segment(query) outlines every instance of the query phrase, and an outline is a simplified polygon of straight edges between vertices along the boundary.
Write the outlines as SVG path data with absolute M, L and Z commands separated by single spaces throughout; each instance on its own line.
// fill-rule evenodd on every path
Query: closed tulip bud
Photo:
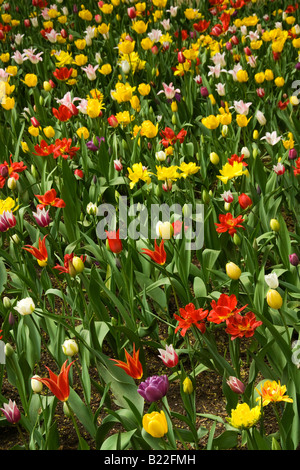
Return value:
M 279 232 L 280 228 L 280 224 L 277 219 L 271 219 L 270 224 L 271 231 L 272 230 L 276 232 Z
M 28 27 L 26 28 L 30 27 L 31 23 L 29 19 L 25 19 L 24 22 L 25 27 Z
M 171 106 L 172 113 L 173 112 L 177 112 L 178 110 L 178 106 L 176 101 L 172 101 Z
M 9 189 L 14 190 L 16 189 L 17 183 L 15 179 L 16 178 L 10 177 L 7 182 L 7 185 Z
M 67 417 L 71 417 L 71 411 L 66 401 L 65 403 L 64 401 L 63 406 L 63 411 L 65 416 Z
M 161 237 L 162 239 L 166 240 L 170 239 L 173 235 L 174 231 L 172 224 L 169 222 L 158 222 L 156 226 L 156 230 L 157 236 Z
M 63 353 L 67 356 L 71 357 L 76 354 L 77 354 L 79 349 L 78 346 L 78 345 L 75 340 L 71 339 L 67 339 L 69 340 L 65 340 L 62 346 Z
M 202 87 L 201 86 L 200 91 L 202 97 L 206 97 L 209 96 L 209 92 L 207 88 L 208 87 Z
M 259 132 L 256 130 L 254 130 L 253 133 L 253 139 L 256 140 L 257 140 L 259 136 Z
M 202 199 L 205 204 L 208 204 L 210 202 L 210 198 L 209 194 L 205 188 L 202 192 Z
M 245 386 L 238 378 L 232 376 L 231 375 L 227 381 L 227 384 L 233 392 L 234 392 L 238 394 L 243 394 L 245 390 L 246 387 Z
M 212 164 L 216 165 L 218 164 L 220 159 L 219 158 L 219 157 L 216 152 L 211 152 L 210 155 L 210 160 Z
M 20 243 L 20 239 L 18 235 L 16 234 L 15 234 L 11 237 L 12 239 L 15 244 L 19 244 Z
M 241 270 L 236 264 L 232 262 L 228 262 L 226 265 L 226 272 L 229 278 L 234 279 L 232 280 L 237 280 L 240 278 L 241 274 Z
M 86 212 L 90 215 L 96 215 L 97 213 L 97 205 L 91 202 L 89 202 L 86 208 Z
M 239 43 L 239 38 L 238 40 L 237 36 L 233 35 L 235 36 L 232 36 L 231 40 L 234 45 L 238 45 Z
M 35 117 L 32 117 L 30 118 L 32 126 L 36 128 L 40 127 L 40 123 L 39 122 Z
M 290 263 L 294 266 L 298 266 L 299 262 L 299 259 L 296 253 L 292 253 L 294 254 L 289 255 L 289 259 Z
M 9 298 L 5 296 L 3 299 L 3 304 L 4 308 L 9 309 L 11 306 L 11 302 Z
M 283 303 L 283 300 L 279 292 L 274 289 L 269 289 L 267 293 L 267 302 L 270 308 L 276 309 L 280 309 Z
M 171 120 L 173 125 L 176 125 L 177 119 L 176 120 L 176 115 L 174 114 L 173 113 L 172 118 Z
M 241 245 L 241 240 L 239 236 L 235 233 L 233 237 L 233 243 L 237 246 Z
M 41 393 L 41 392 L 43 388 L 43 383 L 36 379 L 41 377 L 37 376 L 39 375 L 34 375 L 31 379 L 31 387 L 33 392 L 36 393 Z
M 80 257 L 74 256 L 73 259 L 73 265 L 75 269 L 77 274 L 83 272 L 84 268 L 84 263 L 82 259 Z
M 291 148 L 293 149 L 289 149 L 289 151 L 288 156 L 289 160 L 293 160 L 297 158 L 297 152 L 295 148 Z
M 5 346 L 4 353 L 5 351 L 5 356 L 9 358 L 10 357 L 14 354 L 14 350 L 12 346 L 8 343 L 6 343 Z
M 42 107 L 44 103 L 44 99 L 42 95 L 40 95 L 39 98 L 39 103 Z
M 43 83 L 43 87 L 46 92 L 50 92 L 52 88 L 51 84 L 47 81 L 44 81 Z
M 186 394 L 192 394 L 194 389 L 193 390 L 193 385 L 191 379 L 188 377 L 187 376 L 183 382 L 183 392 Z
M 223 137 L 226 137 L 228 134 L 228 127 L 227 125 L 223 125 L 222 127 L 222 131 L 221 132 Z
M 37 179 L 38 177 L 39 176 L 37 171 L 34 165 L 31 165 L 31 173 L 34 178 Z
M 121 159 L 115 159 L 114 162 L 114 167 L 116 171 L 120 172 L 123 168 L 123 166 L 120 160 Z
M 225 202 L 224 205 L 225 212 L 226 210 L 227 212 L 230 210 L 231 204 L 231 203 Z
M 178 62 L 182 64 L 182 62 L 183 64 L 186 60 L 182 52 L 180 52 L 182 51 L 178 52 L 177 58 Z

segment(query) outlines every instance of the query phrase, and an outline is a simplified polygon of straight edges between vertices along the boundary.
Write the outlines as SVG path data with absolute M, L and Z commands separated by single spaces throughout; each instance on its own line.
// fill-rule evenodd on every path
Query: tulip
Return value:
M 15 178 L 11 177 L 7 180 L 7 185 L 9 189 L 14 190 L 16 189 L 17 183 Z
M 220 159 L 219 158 L 219 157 L 216 152 L 211 152 L 210 155 L 210 160 L 212 164 L 216 165 L 218 164 Z
M 227 381 L 227 384 L 233 392 L 234 392 L 238 394 L 243 394 L 245 390 L 246 387 L 245 386 L 238 378 L 232 376 L 231 375 Z
M 115 159 L 114 162 L 114 166 L 115 170 L 119 172 L 122 171 L 123 167 L 122 163 L 121 163 L 120 159 Z
M 78 345 L 75 340 L 71 339 L 67 339 L 69 340 L 65 340 L 62 346 L 63 353 L 67 356 L 71 357 L 76 354 L 77 354 L 79 349 L 78 346 Z
M 299 259 L 296 253 L 292 253 L 294 254 L 289 255 L 289 259 L 290 263 L 294 266 L 298 266 L 299 262 Z
M 35 379 L 40 378 L 38 375 L 34 375 L 31 379 L 31 387 L 33 392 L 36 393 L 41 393 L 41 392 L 43 388 L 43 384 L 38 380 Z
M 159 221 L 156 226 L 156 230 L 157 236 L 158 236 L 165 240 L 169 240 L 173 235 L 173 228 L 170 222 L 163 222 Z
M 289 150 L 288 156 L 289 160 L 293 160 L 297 158 L 297 150 L 294 148 L 290 149 Z
M 160 376 L 152 376 L 147 378 L 144 382 L 140 383 L 137 391 L 147 402 L 152 403 L 159 400 L 164 397 L 167 393 L 169 388 L 169 381 L 167 375 Z
M 107 235 L 106 245 L 109 250 L 116 254 L 120 253 L 122 250 L 123 249 L 122 242 L 119 237 L 119 229 L 116 231 L 109 231 L 111 232 L 106 231 Z
M 282 307 L 283 301 L 283 300 L 279 292 L 274 289 L 269 289 L 267 293 L 267 302 L 270 308 L 276 309 L 280 309 Z
M 156 438 L 160 438 L 164 436 L 168 431 L 168 426 L 167 421 L 165 415 L 163 411 L 159 412 L 154 411 L 151 413 L 147 413 L 149 414 L 144 415 L 142 422 L 144 430 L 153 437 Z
M 192 394 L 194 389 L 193 390 L 193 385 L 191 379 L 189 377 L 185 377 L 187 378 L 183 381 L 183 392 L 186 394 Z
M 35 305 L 31 297 L 27 297 L 17 302 L 17 306 L 13 308 L 22 316 L 32 314 L 35 309 Z
M 58 400 L 65 402 L 69 399 L 70 390 L 69 381 L 69 372 L 72 365 L 74 361 L 67 365 L 67 359 L 62 366 L 59 375 L 57 375 L 54 373 L 46 366 L 49 372 L 50 378 L 41 378 L 37 376 L 33 376 L 35 380 L 39 381 L 50 389 L 51 392 L 55 395 Z
M 238 198 L 239 203 L 242 209 L 244 210 L 246 209 L 252 205 L 252 201 L 251 198 L 244 193 L 242 193 Z
M 92 215 L 97 215 L 97 209 L 98 211 L 97 205 L 91 202 L 89 202 L 86 208 L 86 210 L 87 214 Z
M 37 208 L 37 212 L 33 212 L 32 214 L 34 217 L 38 225 L 42 227 L 46 227 L 50 224 L 51 220 L 49 214 L 49 210 L 44 209 L 46 208 L 39 209 L 41 208 Z
M 278 277 L 276 273 L 271 273 L 267 275 L 265 275 L 265 281 L 270 289 L 277 289 L 279 285 Z
M 19 410 L 15 402 L 14 400 L 14 402 L 10 399 L 9 398 L 9 403 L 4 403 L 4 408 L 0 409 L 3 413 L 9 423 L 14 424 L 18 423 L 21 419 L 21 415 Z
M 82 272 L 83 272 L 84 268 L 84 264 L 83 260 L 79 257 L 74 255 L 72 263 L 75 269 L 77 275 L 78 274 Z
M 240 278 L 241 274 L 241 270 L 236 264 L 232 262 L 228 262 L 226 265 L 226 272 L 228 276 L 229 277 L 234 280 L 238 280 Z
M 280 225 L 277 219 L 271 219 L 270 222 L 270 226 L 271 230 L 276 231 L 274 232 L 279 232 L 280 228 Z
M 172 344 L 168 346 L 166 346 L 166 349 L 158 349 L 158 350 L 160 354 L 158 357 L 162 359 L 163 363 L 168 367 L 173 367 L 177 365 L 178 363 L 178 355 L 174 349 Z

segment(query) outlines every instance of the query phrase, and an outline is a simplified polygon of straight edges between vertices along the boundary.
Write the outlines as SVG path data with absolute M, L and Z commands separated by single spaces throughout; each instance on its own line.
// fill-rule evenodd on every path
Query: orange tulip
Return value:
M 155 262 L 161 265 L 164 265 L 166 261 L 166 253 L 164 247 L 164 241 L 163 238 L 159 247 L 155 239 L 155 249 L 154 251 L 147 249 L 144 248 L 142 251 L 143 251 L 143 254 L 147 255 Z
M 42 240 L 39 237 L 39 249 L 33 246 L 29 245 L 26 245 L 22 248 L 32 254 L 37 260 L 39 265 L 42 267 L 47 265 L 48 257 L 47 249 L 45 244 L 45 240 L 47 236 L 46 234 Z
M 59 375 L 57 375 L 54 373 L 46 366 L 49 372 L 50 378 L 45 378 L 35 377 L 35 379 L 41 382 L 50 389 L 50 390 L 60 401 L 64 402 L 68 400 L 70 392 L 69 382 L 69 378 L 68 376 L 70 368 L 75 361 L 71 362 L 67 367 L 67 359 L 62 366 Z
M 126 362 L 120 361 L 121 360 L 112 359 L 116 364 L 116 365 L 124 370 L 127 374 L 128 375 L 135 379 L 140 379 L 143 375 L 143 371 L 142 366 L 139 360 L 139 349 L 136 353 L 135 349 L 135 345 L 133 345 L 133 353 L 132 358 L 129 353 L 125 350 Z

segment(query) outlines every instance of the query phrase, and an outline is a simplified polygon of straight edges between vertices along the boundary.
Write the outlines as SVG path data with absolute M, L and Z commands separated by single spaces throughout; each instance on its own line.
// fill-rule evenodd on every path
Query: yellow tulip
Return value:
M 283 300 L 279 292 L 274 289 L 269 289 L 267 293 L 267 302 L 270 308 L 276 309 L 280 309 L 283 303 Z
M 156 438 L 160 438 L 164 436 L 168 431 L 168 426 L 167 422 L 166 417 L 163 411 L 159 412 L 154 411 L 151 413 L 145 414 L 142 421 L 143 427 L 145 431 L 153 437 Z
M 189 377 L 185 377 L 187 378 L 183 381 L 183 392 L 186 394 L 192 394 L 194 389 L 193 390 L 193 385 L 191 379 Z
M 228 276 L 229 277 L 234 280 L 238 280 L 240 278 L 241 274 L 241 270 L 236 264 L 232 262 L 228 262 L 226 265 L 226 272 Z

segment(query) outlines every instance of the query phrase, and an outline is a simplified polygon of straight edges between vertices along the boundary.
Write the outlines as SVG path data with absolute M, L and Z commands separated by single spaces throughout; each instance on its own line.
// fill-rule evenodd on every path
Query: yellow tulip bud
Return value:
M 193 390 L 193 385 L 191 379 L 189 377 L 185 377 L 187 378 L 183 381 L 183 392 L 186 394 L 192 394 L 194 389 Z
M 143 427 L 145 431 L 153 437 L 156 438 L 160 438 L 164 436 L 168 431 L 168 426 L 167 422 L 166 417 L 163 411 L 159 412 L 154 411 L 151 413 L 145 414 L 142 421 Z
M 271 219 L 270 224 L 271 231 L 272 230 L 276 232 L 279 232 L 280 228 L 280 225 L 277 219 Z
M 219 158 L 219 157 L 216 152 L 211 152 L 210 155 L 210 160 L 212 164 L 216 165 L 218 164 L 220 159 Z
M 83 272 L 84 268 L 84 263 L 80 257 L 74 256 L 72 263 L 76 271 L 76 273 L 80 273 Z
M 283 301 L 283 300 L 279 292 L 274 289 L 269 289 L 267 295 L 267 302 L 270 308 L 276 309 L 280 309 L 282 305 Z
M 254 130 L 253 133 L 253 139 L 256 140 L 257 140 L 259 136 L 259 132 L 256 130 Z
M 174 231 L 173 227 L 170 222 L 158 222 L 157 227 L 156 226 L 157 235 L 161 237 L 162 239 L 166 240 L 170 239 L 173 235 Z
M 234 280 L 238 280 L 240 278 L 241 274 L 241 270 L 236 264 L 232 262 L 228 262 L 226 265 L 226 272 L 228 276 L 229 277 Z
M 172 112 L 177 112 L 178 110 L 178 106 L 176 101 L 172 101 L 171 108 Z

